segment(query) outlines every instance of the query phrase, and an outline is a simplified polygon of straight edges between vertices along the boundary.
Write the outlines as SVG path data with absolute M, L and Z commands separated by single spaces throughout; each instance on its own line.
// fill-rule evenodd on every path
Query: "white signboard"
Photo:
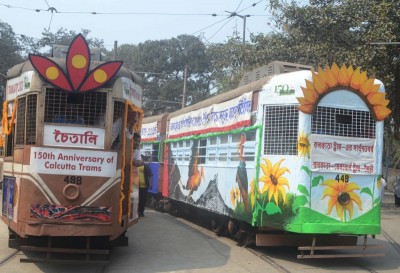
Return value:
M 7 81 L 6 90 L 6 96 L 7 100 L 11 100 L 16 99 L 17 95 L 21 95 L 30 91 L 30 88 L 33 75 L 33 71 L 29 71 L 23 73 L 18 77 L 10 79 Z
M 206 108 L 181 115 L 177 117 L 171 118 L 169 125 L 169 137 L 180 137 L 189 134 L 197 134 L 218 131 L 233 129 L 248 125 L 250 124 L 252 99 L 252 91 L 239 97 L 223 103 L 213 105 Z
M 36 147 L 32 147 L 30 157 L 30 171 L 38 173 L 68 175 L 92 176 L 105 177 L 113 177 L 116 172 L 117 153 L 115 152 L 94 151 L 86 150 L 72 150 Z
M 141 133 L 141 137 L 142 141 L 145 140 L 149 141 L 158 139 L 157 138 L 157 122 L 158 121 L 146 124 L 142 124 Z
M 85 148 L 89 148 L 104 149 L 104 144 L 105 130 L 100 128 L 73 127 L 69 126 L 64 126 L 44 125 L 44 145 L 53 146 L 71 147 L 78 148 L 82 147 Z
M 375 139 L 355 138 L 351 138 L 313 134 L 310 136 L 311 154 L 311 163 L 312 171 L 361 174 L 376 174 L 377 170 L 376 167 L 375 156 L 376 150 Z
M 123 98 L 128 100 L 132 102 L 135 106 L 141 107 L 142 105 L 142 96 L 143 92 L 142 87 L 135 83 L 131 80 L 129 78 L 123 77 L 122 78 Z

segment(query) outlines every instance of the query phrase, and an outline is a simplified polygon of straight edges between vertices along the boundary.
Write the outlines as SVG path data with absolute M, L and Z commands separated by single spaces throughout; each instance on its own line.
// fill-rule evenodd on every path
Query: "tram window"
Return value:
M 16 125 L 16 136 L 15 145 L 31 145 L 36 143 L 36 124 L 37 102 L 37 94 L 31 94 L 21 98 L 18 101 Z
M 207 163 L 208 162 L 215 162 L 216 160 L 216 149 L 214 146 L 213 148 L 209 148 L 208 151 Z
M 228 151 L 227 147 L 223 148 L 219 148 L 218 151 L 218 161 L 221 162 L 225 162 L 227 161 Z
M 25 143 L 25 134 L 26 114 L 26 96 L 22 98 L 18 99 L 18 104 L 16 116 L 16 137 L 15 144 L 18 145 L 24 145 Z
M 151 156 L 152 154 L 151 161 L 153 162 L 157 162 L 159 161 L 158 157 L 159 151 L 158 152 L 159 146 L 159 145 L 160 144 L 156 143 L 152 145 L 152 151 Z
M 105 116 L 106 112 L 107 96 L 107 92 L 88 92 L 77 94 L 56 89 L 46 89 L 45 112 L 44 120 L 46 123 L 67 124 L 77 124 L 99 126 L 104 126 Z
M 211 137 L 210 140 L 210 145 L 216 145 L 217 143 L 217 137 Z
M 199 164 L 204 164 L 206 161 L 206 155 L 207 143 L 207 139 L 201 139 L 199 142 L 198 163 Z
M 225 135 L 220 135 L 219 140 L 220 138 L 220 144 L 224 144 L 228 143 L 228 134 L 223 134 Z
M 322 134 L 347 137 L 366 138 L 375 138 L 376 136 L 375 130 L 376 123 L 369 111 L 364 111 L 348 109 L 343 109 L 327 107 L 318 106 L 311 119 L 311 130 L 313 134 Z
M 264 118 L 265 116 L 264 125 L 264 153 L 272 155 L 297 155 L 297 145 L 298 125 L 299 113 L 296 105 L 266 105 L 264 109 Z
M 124 102 L 119 101 L 115 101 L 114 104 L 113 116 L 112 133 L 112 144 L 111 149 L 116 150 L 120 150 L 122 147 L 122 137 L 121 137 L 123 133 L 122 130 L 122 123 L 125 106 Z
M 352 122 L 352 117 L 349 115 L 336 114 L 336 123 L 347 124 L 351 124 Z

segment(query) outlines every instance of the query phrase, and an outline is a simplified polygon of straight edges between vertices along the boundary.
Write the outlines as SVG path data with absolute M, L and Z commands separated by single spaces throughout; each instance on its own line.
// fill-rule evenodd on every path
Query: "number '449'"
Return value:
M 337 175 L 335 178 L 336 181 L 339 182 L 341 181 L 342 182 L 348 183 L 349 181 L 349 175 Z

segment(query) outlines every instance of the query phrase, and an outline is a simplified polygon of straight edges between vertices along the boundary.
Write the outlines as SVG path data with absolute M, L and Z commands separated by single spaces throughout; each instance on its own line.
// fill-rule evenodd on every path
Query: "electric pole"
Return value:
M 226 11 L 224 12 L 230 13 L 230 16 L 227 18 L 237 16 L 241 18 L 242 20 L 243 18 L 243 44 L 245 44 L 245 36 L 246 22 L 246 18 L 251 16 L 249 15 L 241 15 L 235 12 Z

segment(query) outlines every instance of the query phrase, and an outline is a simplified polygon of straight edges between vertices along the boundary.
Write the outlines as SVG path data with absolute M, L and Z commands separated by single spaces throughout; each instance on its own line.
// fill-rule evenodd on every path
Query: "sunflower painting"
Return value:
M 304 133 L 300 133 L 298 139 L 298 155 L 301 157 L 305 157 L 310 158 L 310 146 L 309 137 L 308 135 Z
M 312 114 L 322 97 L 328 93 L 335 90 L 336 87 L 341 86 L 349 87 L 350 88 L 364 98 L 373 115 L 377 121 L 384 120 L 392 111 L 386 107 L 389 103 L 389 100 L 385 99 L 385 93 L 379 91 L 380 85 L 374 83 L 374 78 L 368 78 L 366 72 L 361 72 L 360 68 L 354 70 L 352 66 L 347 67 L 343 65 L 339 68 L 335 63 L 330 67 L 326 67 L 324 71 L 320 66 L 317 72 L 312 71 L 312 82 L 307 80 L 306 81 L 306 87 L 302 87 L 304 97 L 299 97 L 296 99 L 300 102 L 299 110 L 308 114 Z
M 265 159 L 264 158 L 265 164 L 260 164 L 263 174 L 259 181 L 264 183 L 261 193 L 263 194 L 267 192 L 268 194 L 268 202 L 270 202 L 272 197 L 276 205 L 278 206 L 279 195 L 281 196 L 283 204 L 286 202 L 286 191 L 284 185 L 289 189 L 290 187 L 287 178 L 283 177 L 283 174 L 286 172 L 290 173 L 290 171 L 287 167 L 279 168 L 284 159 L 280 160 L 272 166 L 271 160 Z
M 354 191 L 360 189 L 358 185 L 353 182 L 337 181 L 333 179 L 326 179 L 321 185 L 326 187 L 323 192 L 322 199 L 328 197 L 328 206 L 327 215 L 331 214 L 333 208 L 335 207 L 338 216 L 340 220 L 346 222 L 346 210 L 349 214 L 350 221 L 352 219 L 354 210 L 354 202 L 362 211 L 362 203 L 361 199 Z

